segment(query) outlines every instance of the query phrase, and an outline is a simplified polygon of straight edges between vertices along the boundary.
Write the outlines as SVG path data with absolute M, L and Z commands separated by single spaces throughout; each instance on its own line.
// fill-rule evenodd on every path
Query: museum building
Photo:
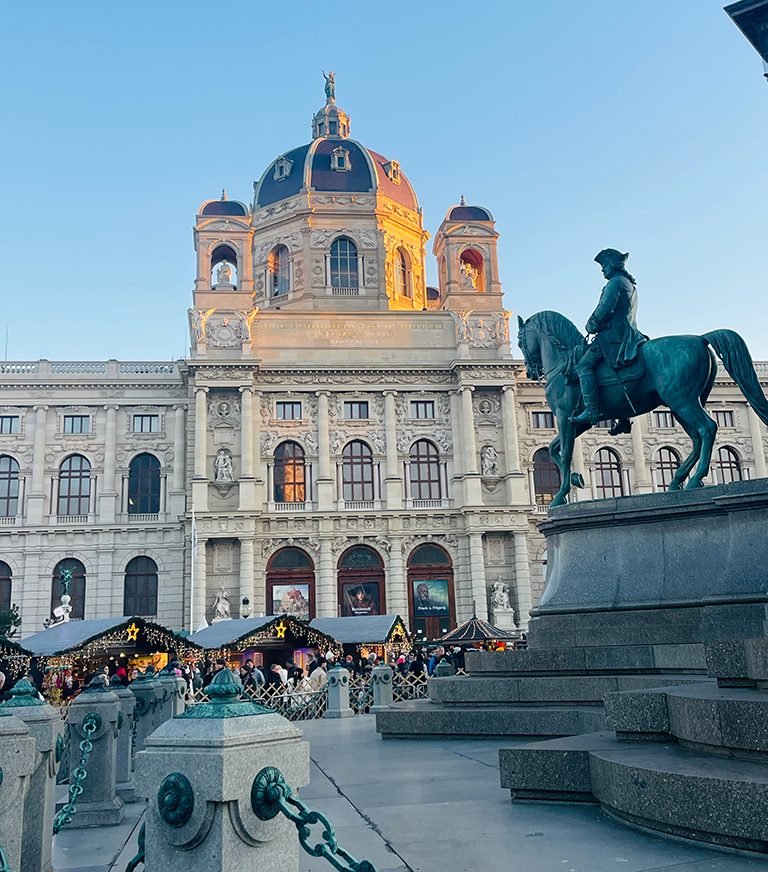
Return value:
M 189 317 L 191 348 L 188 360 L 136 362 L 8 362 L 0 365 L 0 611 L 19 603 L 23 637 L 39 631 L 60 599 L 59 570 L 73 569 L 72 618 L 145 615 L 174 630 L 196 629 L 224 589 L 232 602 L 232 614 L 290 614 L 306 618 L 397 613 L 418 636 L 432 639 L 473 615 L 493 618 L 490 589 L 506 585 L 521 629 L 544 589 L 546 546 L 537 528 L 561 482 L 547 449 L 556 432 L 541 384 L 526 378 L 524 364 L 512 354 L 496 256 L 498 236 L 490 210 L 462 202 L 448 209 L 432 243 L 440 287 L 426 287 L 425 263 L 428 234 L 413 187 L 399 165 L 351 138 L 350 119 L 331 96 L 312 119 L 312 141 L 276 157 L 255 184 L 252 206 L 225 196 L 202 203 L 195 221 L 196 277 Z M 595 499 L 664 490 L 691 444 L 668 409 L 636 418 L 630 435 L 609 436 L 606 421 L 578 439 L 573 464 L 588 485 L 572 499 Z M 707 408 L 719 425 L 709 482 L 766 476 L 767 432 L 727 374 L 720 370 Z M 755 367 L 764 390 L 768 387 L 768 363 Z

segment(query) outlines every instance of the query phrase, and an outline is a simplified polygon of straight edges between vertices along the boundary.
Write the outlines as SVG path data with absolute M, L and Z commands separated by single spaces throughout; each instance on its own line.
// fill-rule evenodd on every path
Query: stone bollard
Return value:
M 327 704 L 324 718 L 341 718 L 355 716 L 349 704 L 349 682 L 350 672 L 340 665 L 328 670 L 327 685 Z
M 186 681 L 180 676 L 175 675 L 172 671 L 166 671 L 164 670 L 157 675 L 156 679 L 160 684 L 164 691 L 164 700 L 162 709 L 163 713 L 163 722 L 169 718 L 182 714 L 186 708 L 185 695 L 186 697 Z
M 2 711 L 10 710 L 13 715 L 25 723 L 35 743 L 35 770 L 31 777 L 29 789 L 24 804 L 24 823 L 20 872 L 51 872 L 51 837 L 56 806 L 56 777 L 64 748 L 64 724 L 58 711 L 39 699 L 35 686 L 27 680 L 20 680 L 10 692 L 11 698 L 2 704 Z
M 113 675 L 109 684 L 109 690 L 118 697 L 120 704 L 120 712 L 118 716 L 118 729 L 116 759 L 116 794 L 126 803 L 135 802 L 135 795 L 132 784 L 133 746 L 134 742 L 133 735 L 134 713 L 136 699 L 134 695 L 127 687 L 123 685 L 118 676 Z
M 442 661 L 435 665 L 433 677 L 443 677 L 455 675 L 456 671 L 455 667 L 452 662 Z
M 387 709 L 393 702 L 393 671 L 391 667 L 382 664 L 382 666 L 374 667 L 372 671 L 373 689 L 373 704 L 370 709 L 371 714 Z
M 96 722 L 96 728 L 90 739 L 93 746 L 84 763 L 84 768 L 87 774 L 82 781 L 82 794 L 75 799 L 76 811 L 68 828 L 83 828 L 119 824 L 124 818 L 123 802 L 116 794 L 116 770 L 118 723 L 120 712 L 120 699 L 102 683 L 101 676 L 96 676 L 87 689 L 74 698 L 68 709 L 68 722 L 70 730 L 71 761 L 74 765 L 70 777 L 70 789 L 76 779 L 83 753 L 80 744 L 87 736 L 83 724 Z
M 0 772 L 2 776 L 0 783 L 0 845 L 4 850 L 10 871 L 17 872 L 21 867 L 23 826 L 25 806 L 25 799 L 35 767 L 35 741 L 30 735 L 27 725 L 18 718 L 3 710 L 0 714 Z
M 160 716 L 158 711 L 163 695 L 163 689 L 154 678 L 154 673 L 148 671 L 144 673 L 140 673 L 137 679 L 129 685 L 129 690 L 134 694 L 136 701 L 136 733 L 134 754 L 144 749 L 146 737 L 160 724 L 155 722 Z
M 262 822 L 254 812 L 252 799 L 256 777 L 265 767 L 277 767 L 292 788 L 309 784 L 309 745 L 301 740 L 301 731 L 277 713 L 257 704 L 239 699 L 243 686 L 229 670 L 222 670 L 206 689 L 212 701 L 191 707 L 186 713 L 168 721 L 146 740 L 146 749 L 137 755 L 135 782 L 137 794 L 148 798 L 145 843 L 145 872 L 188 872 L 192 870 L 251 869 L 299 872 L 299 845 L 295 826 L 282 816 Z

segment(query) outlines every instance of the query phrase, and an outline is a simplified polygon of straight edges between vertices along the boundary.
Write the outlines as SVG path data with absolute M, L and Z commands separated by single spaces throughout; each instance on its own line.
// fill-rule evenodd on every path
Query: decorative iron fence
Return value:
M 327 691 L 325 687 L 317 691 L 302 687 L 294 688 L 284 685 L 266 685 L 259 688 L 246 687 L 243 692 L 243 697 L 271 709 L 292 721 L 315 719 L 324 717 L 327 703 Z M 188 699 L 191 704 L 209 702 L 210 698 L 204 690 L 198 690 Z

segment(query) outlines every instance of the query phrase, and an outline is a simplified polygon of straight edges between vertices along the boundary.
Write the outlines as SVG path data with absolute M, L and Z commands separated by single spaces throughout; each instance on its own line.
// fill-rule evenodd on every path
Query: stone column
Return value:
M 250 386 L 239 388 L 242 395 L 241 406 L 241 463 L 242 469 L 239 478 L 239 510 L 248 511 L 255 509 L 254 445 L 253 438 L 253 395 Z
M 193 504 L 196 511 L 207 511 L 208 486 L 207 475 L 207 399 L 208 387 L 198 386 L 195 390 L 195 436 L 193 492 Z
M 104 452 L 104 474 L 99 496 L 99 522 L 109 524 L 114 523 L 115 519 L 118 494 L 115 488 L 116 421 L 118 406 L 114 405 L 108 405 L 103 407 L 106 411 L 105 443 Z
M 389 565 L 389 575 L 386 586 L 386 603 L 388 613 L 399 614 L 407 622 L 407 617 L 409 613 L 409 597 L 402 550 L 402 538 L 390 538 Z
M 316 589 L 316 596 L 317 600 L 315 608 L 317 617 L 337 617 L 337 600 L 336 581 L 332 548 L 332 540 L 328 538 L 320 538 L 320 545 Z
M 502 388 L 502 414 L 506 462 L 507 468 L 505 477 L 507 500 L 508 504 L 525 504 L 529 502 L 526 492 L 525 483 L 525 477 L 520 464 L 517 424 L 515 387 L 511 384 Z
M 74 698 L 69 707 L 67 721 L 70 731 L 70 743 L 77 745 L 86 738 L 85 725 L 94 720 L 98 727 L 89 738 L 94 748 L 88 756 L 85 766 L 88 774 L 82 783 L 83 793 L 76 799 L 77 811 L 67 828 L 85 828 L 120 824 L 124 817 L 123 801 L 116 795 L 117 724 L 120 710 L 120 701 L 116 695 L 103 686 L 91 686 Z M 79 764 L 78 750 L 71 757 L 71 763 Z
M 117 676 L 113 675 L 110 680 L 109 689 L 119 698 L 121 715 L 118 716 L 118 729 L 116 759 L 116 793 L 124 803 L 133 803 L 136 799 L 132 783 L 132 763 L 134 710 L 136 703 L 136 698 L 129 688 L 123 685 Z
M 328 398 L 328 391 L 317 391 L 318 401 L 318 414 L 319 474 L 316 481 L 318 511 L 333 511 L 333 482 L 330 465 L 330 444 Z
M 653 483 L 645 458 L 643 442 L 644 438 L 644 431 L 645 415 L 639 415 L 632 420 L 631 437 L 632 437 L 633 459 L 635 474 L 635 489 L 638 494 L 643 493 L 653 493 Z
M 393 671 L 391 667 L 384 665 L 376 667 L 372 670 L 373 692 L 373 704 L 370 709 L 370 713 L 376 713 L 387 709 L 393 702 Z
M 759 418 L 751 406 L 748 409 L 749 422 L 755 460 L 755 473 L 757 478 L 763 478 L 768 476 L 762 430 L 763 430 L 762 424 Z
M 342 667 L 336 666 L 328 671 L 327 690 L 327 705 L 324 717 L 333 719 L 351 717 L 355 715 L 349 705 L 349 671 Z
M 182 404 L 173 405 L 174 419 L 173 423 L 174 429 L 174 453 L 172 477 L 172 482 L 166 509 L 173 519 L 186 512 L 185 476 L 184 478 L 186 446 L 186 436 L 185 415 L 186 407 Z
M 192 592 L 193 600 L 192 622 L 196 625 L 190 628 L 190 632 L 196 632 L 197 626 L 205 615 L 207 599 L 207 566 L 206 549 L 207 539 L 198 538 L 197 549 L 197 558 L 194 563 L 194 588 Z
M 146 672 L 139 675 L 138 679 L 130 683 L 129 689 L 135 698 L 136 714 L 136 733 L 134 751 L 137 753 L 143 749 L 146 737 L 153 732 L 157 725 L 156 720 L 158 716 L 157 711 L 161 703 L 163 692 L 161 686 L 154 678 L 153 673 Z
M 255 556 L 254 541 L 251 537 L 240 538 L 239 596 L 238 601 L 235 606 L 236 614 L 232 617 L 239 617 L 239 613 L 240 607 L 244 598 L 248 599 L 252 606 L 254 602 L 255 587 L 254 566 Z
M 386 468 L 386 474 L 384 479 L 386 508 L 390 509 L 401 510 L 403 505 L 403 484 L 398 462 L 396 424 L 395 391 L 384 391 L 385 405 Z
M 254 487 L 254 505 L 257 510 L 261 510 L 262 505 L 264 501 L 264 474 L 261 455 L 261 409 L 262 391 L 253 391 L 253 403 L 254 413 L 252 417 L 252 451 L 253 457 L 255 482 Z
M 482 542 L 482 534 L 477 532 L 469 533 L 470 572 L 472 595 L 475 606 L 475 613 L 480 619 L 488 620 L 486 582 L 484 556 Z
M 4 850 L 11 872 L 20 871 L 22 860 L 22 837 L 24 826 L 25 799 L 29 789 L 30 779 L 35 767 L 35 741 L 30 735 L 26 724 L 16 717 L 10 715 L 0 718 L 0 768 L 4 774 L 0 785 L 0 843 Z M 47 837 L 50 843 L 50 830 Z
M 44 487 L 45 454 L 47 417 L 48 406 L 40 405 L 34 407 L 35 411 L 34 440 L 32 476 L 30 491 L 26 500 L 27 504 L 26 508 L 27 520 L 30 525 L 41 525 L 46 509 L 46 498 Z
M 277 713 L 260 713 L 260 706 L 236 699 L 243 686 L 224 670 L 207 688 L 213 702 L 193 706 L 186 714 L 165 723 L 147 740 L 147 748 L 137 756 L 135 779 L 137 793 L 147 798 L 145 872 L 188 872 L 192 870 L 279 870 L 283 872 L 298 872 L 300 848 L 295 825 L 280 813 L 267 820 L 255 813 L 264 807 L 255 791 L 264 783 L 264 769 L 275 767 L 293 792 L 309 783 L 309 744 L 301 741 L 301 730 Z M 235 687 L 234 693 L 221 693 Z
M 519 629 L 527 630 L 532 604 L 532 595 L 530 573 L 530 568 L 527 532 L 513 532 L 514 544 L 515 586 L 517 597 L 518 614 L 517 616 Z
M 2 706 L 2 712 L 8 711 L 25 723 L 35 743 L 35 770 L 31 776 L 29 788 L 24 804 L 24 823 L 20 872 L 51 872 L 51 836 L 56 803 L 56 779 L 63 742 L 64 725 L 58 711 L 37 698 L 36 688 L 30 681 L 20 680 L 11 691 L 11 697 Z
M 464 386 L 460 389 L 461 397 L 461 405 L 463 460 L 464 505 L 482 505 L 481 482 L 477 464 L 477 453 L 472 394 L 474 388 L 470 386 Z

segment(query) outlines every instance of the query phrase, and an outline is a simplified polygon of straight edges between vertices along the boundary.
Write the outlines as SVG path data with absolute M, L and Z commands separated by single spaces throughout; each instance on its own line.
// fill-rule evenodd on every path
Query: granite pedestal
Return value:
M 110 682 L 109 689 L 118 697 L 120 704 L 120 713 L 118 717 L 118 728 L 116 758 L 116 794 L 125 802 L 135 802 L 135 795 L 132 784 L 133 752 L 133 729 L 136 699 L 133 693 L 121 683 L 117 676 L 113 676 Z
M 22 839 L 25 804 L 25 799 L 35 767 L 35 740 L 30 736 L 28 726 L 22 721 L 8 712 L 0 710 L 0 769 L 2 776 L 0 783 L 0 842 L 11 870 L 21 869 Z

